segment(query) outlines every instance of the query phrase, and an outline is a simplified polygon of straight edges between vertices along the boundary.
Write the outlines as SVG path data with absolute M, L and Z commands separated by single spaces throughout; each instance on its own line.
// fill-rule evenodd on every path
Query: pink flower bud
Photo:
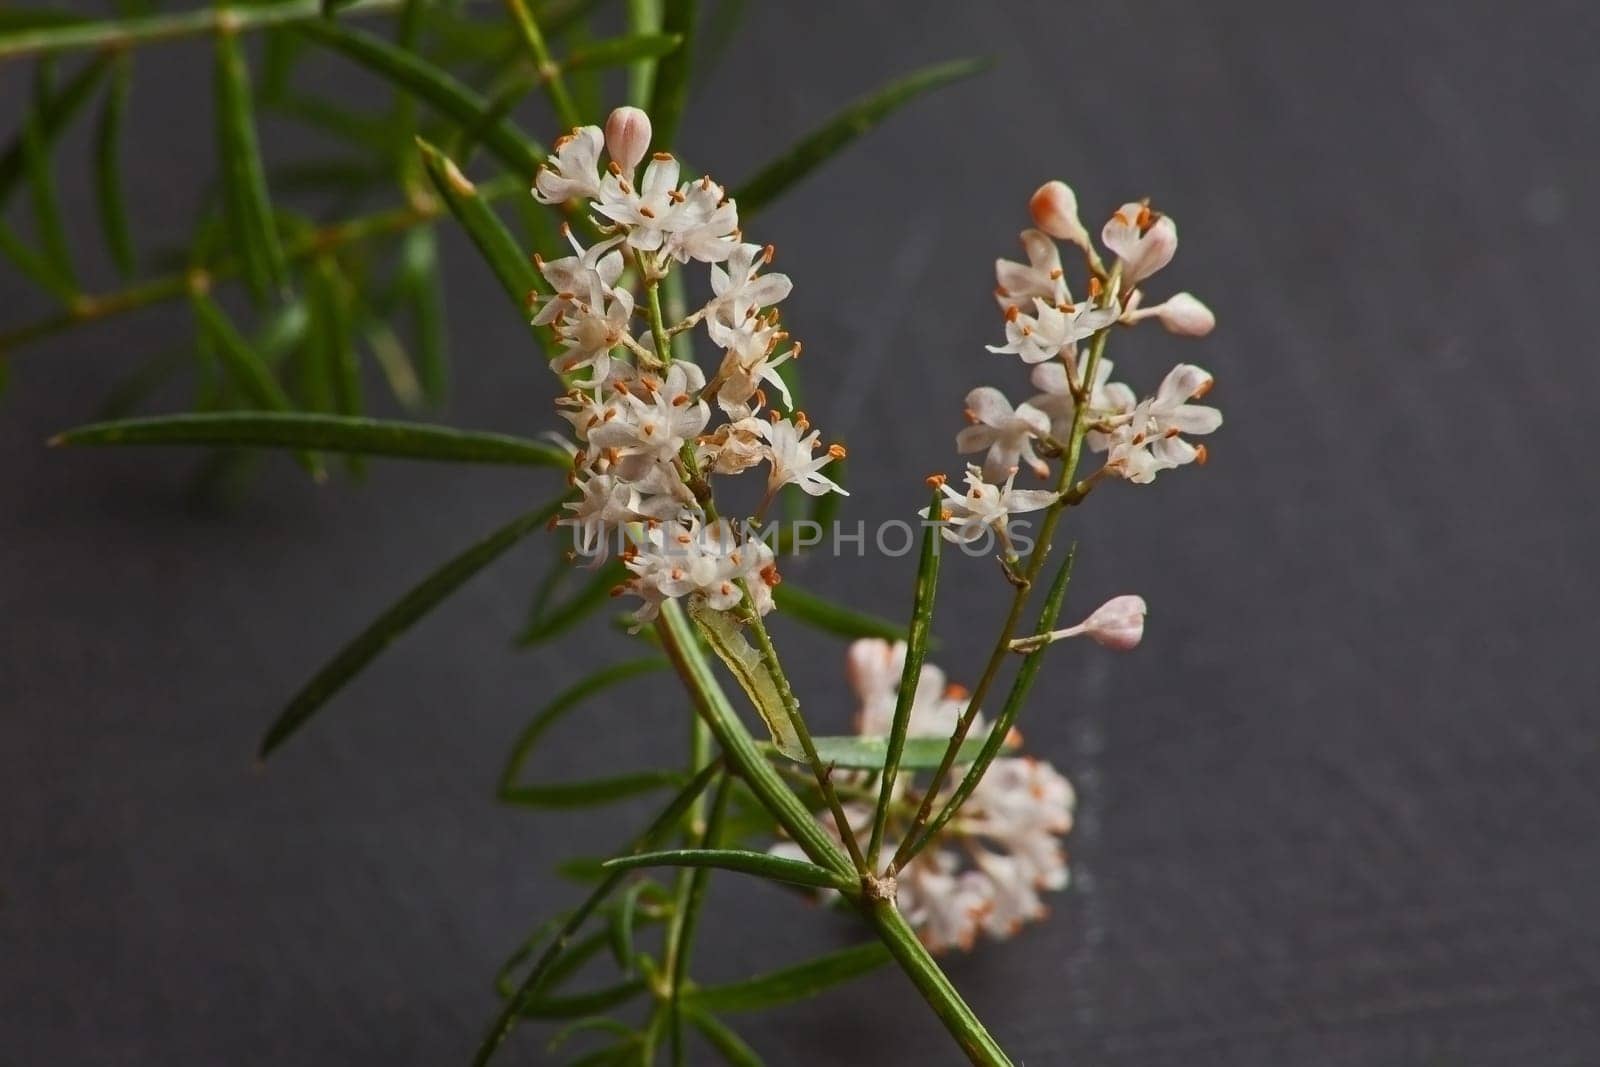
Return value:
M 1075 193 L 1066 183 L 1056 180 L 1044 184 L 1035 191 L 1029 201 L 1029 209 L 1036 226 L 1054 238 L 1068 241 L 1086 249 L 1089 245 L 1089 237 L 1079 218 Z
M 1196 337 L 1208 335 L 1215 327 L 1215 317 L 1208 307 L 1190 293 L 1183 292 L 1173 296 L 1154 310 L 1163 327 L 1173 334 Z
M 1103 647 L 1116 651 L 1129 651 L 1141 642 L 1147 609 L 1145 599 L 1136 595 L 1124 595 L 1113 598 L 1094 611 L 1081 625 L 1081 631 Z
M 652 135 L 652 125 L 649 116 L 641 109 L 625 105 L 612 111 L 605 125 L 605 141 L 608 154 L 622 169 L 625 174 L 631 176 L 648 151 Z

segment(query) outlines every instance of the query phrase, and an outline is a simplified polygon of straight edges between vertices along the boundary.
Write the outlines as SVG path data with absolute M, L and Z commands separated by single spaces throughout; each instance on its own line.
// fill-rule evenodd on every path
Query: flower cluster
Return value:
M 542 203 L 567 205 L 596 236 L 586 247 L 570 225 L 564 229 L 574 253 L 555 261 L 535 261 L 552 292 L 533 296 L 535 325 L 549 325 L 561 349 L 551 364 L 570 387 L 557 404 L 577 439 L 573 481 L 578 495 L 559 524 L 574 528 L 577 551 L 599 563 L 618 537 L 630 577 L 621 589 L 643 600 L 635 620 L 650 621 L 664 600 L 693 595 L 719 611 L 745 604 L 764 615 L 778 578 L 771 549 L 713 513 L 710 480 L 766 464 L 769 470 L 759 516 L 781 488 L 791 484 L 812 495 L 845 491 L 820 470 L 844 451 L 838 444 L 819 451 L 820 435 L 793 405 L 778 368 L 801 353 L 782 328 L 776 307 L 793 289 L 788 276 L 762 272 L 773 260 L 773 248 L 743 242 L 736 205 L 711 178 L 680 182 L 680 163 L 666 152 L 653 154 L 639 175 L 651 138 L 650 119 L 637 108 L 620 108 L 604 127 L 581 127 L 562 138 L 536 179 L 534 197 Z M 661 318 L 659 285 L 677 265 L 708 264 L 711 299 L 671 325 Z M 700 325 L 724 356 L 710 382 L 694 361 L 673 357 L 671 339 Z M 785 410 L 767 406 L 769 388 Z
M 1068 186 L 1056 180 L 1041 187 L 1029 201 L 1035 226 L 1020 233 L 1026 262 L 998 259 L 996 298 L 1004 316 L 1005 343 L 988 347 L 991 352 L 1014 355 L 1030 367 L 1035 396 L 1014 406 L 1001 390 L 983 385 L 966 397 L 967 426 L 955 439 L 959 453 L 984 453 L 981 466 L 968 466 L 966 493 L 947 486 L 941 512 L 948 540 L 970 542 L 990 528 L 1003 538 L 1011 516 L 1052 506 L 1070 486 L 1059 484 L 1054 492 L 1013 489 L 1015 474 L 1024 467 L 1043 480 L 1051 475 L 1048 458 L 1069 453 L 1076 426 L 1090 450 L 1106 455 L 1101 470 L 1091 477 L 1115 476 L 1139 485 L 1153 481 L 1159 472 L 1207 459 L 1205 447 L 1186 439 L 1211 433 L 1222 424 L 1219 410 L 1194 403 L 1214 384 L 1210 373 L 1183 363 L 1167 374 L 1154 395 L 1141 401 L 1127 385 L 1111 381 L 1112 364 L 1092 345 L 1086 359 L 1079 346 L 1116 325 L 1131 326 L 1153 318 L 1176 336 L 1205 336 L 1215 325 L 1213 314 L 1193 294 L 1181 293 L 1147 307 L 1142 285 L 1171 261 L 1177 249 L 1177 224 L 1144 203 L 1124 203 L 1101 228 L 1101 243 L 1115 258 L 1108 270 L 1078 216 L 1076 197 Z M 1057 240 L 1076 246 L 1084 256 L 1088 277 L 1087 298 L 1073 300 Z
M 1069 782 L 1046 762 L 1029 757 L 997 757 L 962 808 L 933 843 L 897 873 L 896 903 L 930 951 L 971 948 L 980 932 L 999 940 L 1013 935 L 1024 923 L 1043 918 L 1047 911 L 1040 892 L 1065 888 L 1069 876 L 1060 839 L 1071 830 L 1075 797 Z M 863 736 L 887 735 L 893 718 L 906 651 L 905 643 L 866 638 L 853 642 L 847 653 L 847 676 L 858 701 L 856 731 Z M 968 693 L 947 681 L 941 669 L 924 663 L 913 695 L 908 735 L 949 738 L 968 703 Z M 894 850 L 893 835 L 906 831 L 906 821 L 921 797 L 902 775 L 891 804 L 887 850 Z M 873 820 L 871 803 L 846 803 L 845 812 L 863 842 Z M 798 855 L 798 849 L 787 842 L 772 847 L 779 854 Z M 975 736 L 982 736 L 987 727 L 980 713 L 974 720 Z M 938 799 L 943 802 L 954 789 L 953 781 Z

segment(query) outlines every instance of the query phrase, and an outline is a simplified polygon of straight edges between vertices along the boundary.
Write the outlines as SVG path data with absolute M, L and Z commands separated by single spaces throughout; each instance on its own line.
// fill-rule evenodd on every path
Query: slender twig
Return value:
M 706 887 L 712 870 L 707 867 L 696 867 L 682 872 L 678 902 L 672 925 L 669 929 L 663 969 L 670 977 L 668 995 L 671 1035 L 672 1062 L 675 1067 L 684 1067 L 684 1056 L 681 999 L 688 980 L 688 964 L 699 915 L 703 905 Z M 717 849 L 733 780 L 725 776 L 720 784 L 699 837 L 699 848 Z
M 158 277 L 103 295 L 78 295 L 62 313 L 0 333 L 0 357 L 26 344 L 70 328 L 183 297 L 197 288 L 204 290 L 217 281 L 236 278 L 243 271 L 243 260 L 229 256 L 202 270 L 193 269 Z M 397 235 L 437 219 L 447 208 L 433 196 L 419 196 L 406 206 L 313 229 L 283 242 L 286 261 L 312 260 L 347 245 Z M 509 176 L 476 186 L 478 196 L 487 200 L 500 199 L 525 189 L 525 183 Z
M 560 66 L 553 60 L 544 36 L 526 0 L 506 0 L 506 5 L 535 65 L 540 81 L 545 87 L 551 103 L 564 127 L 571 128 L 581 125 L 581 119 L 565 84 Z
M 91 49 L 118 50 L 189 37 L 257 30 L 325 17 L 323 0 L 287 0 L 270 4 L 207 7 L 191 11 L 125 17 L 20 30 L 0 37 L 0 61 L 33 55 Z M 341 8 L 340 15 L 375 14 L 400 8 L 404 0 L 357 0 Z
M 1063 495 L 1045 511 L 1034 551 L 1022 573 L 1009 610 L 983 672 L 960 719 L 911 826 L 885 872 L 892 877 L 925 845 L 929 837 L 924 833 L 934 805 L 976 717 L 1006 658 L 1011 654 L 1011 645 L 1034 583 L 1044 565 L 1057 524 L 1070 502 L 1067 492 L 1073 485 L 1088 426 L 1089 405 L 1082 401 L 1075 406 L 1068 446 L 1055 489 Z M 1092 384 L 1112 327 L 1108 326 L 1094 336 L 1079 380 Z M 1102 305 L 1111 307 L 1119 298 L 1120 263 L 1112 269 Z

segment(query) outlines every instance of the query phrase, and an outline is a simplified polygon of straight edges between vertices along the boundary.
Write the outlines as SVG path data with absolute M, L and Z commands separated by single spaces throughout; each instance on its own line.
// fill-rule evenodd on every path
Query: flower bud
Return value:
M 652 135 L 652 123 L 647 113 L 637 107 L 625 106 L 612 111 L 605 124 L 605 141 L 608 154 L 622 169 L 625 174 L 631 176 L 648 151 Z
M 1029 201 L 1029 209 L 1036 226 L 1054 238 L 1068 241 L 1085 249 L 1089 248 L 1089 237 L 1079 218 L 1075 193 L 1066 183 L 1056 180 L 1044 184 L 1033 193 Z
M 1147 609 L 1145 599 L 1136 595 L 1124 595 L 1113 598 L 1094 611 L 1081 625 L 1082 632 L 1103 647 L 1116 651 L 1129 651 L 1141 642 Z
M 1174 295 L 1153 311 L 1166 330 L 1176 335 L 1198 337 L 1207 335 L 1214 329 L 1216 318 L 1209 308 L 1187 291 Z

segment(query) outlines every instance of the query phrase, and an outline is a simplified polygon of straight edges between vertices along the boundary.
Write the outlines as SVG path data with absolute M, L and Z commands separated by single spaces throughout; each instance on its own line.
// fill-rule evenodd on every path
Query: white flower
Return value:
M 608 533 L 627 523 L 643 518 L 639 511 L 640 499 L 638 491 L 630 484 L 611 474 L 592 474 L 578 486 L 581 497 L 563 506 L 574 513 L 560 519 L 556 525 L 574 527 L 576 548 L 580 555 L 592 558 L 596 565 L 608 556 Z
M 1000 390 L 990 387 L 981 387 L 970 391 L 966 398 L 966 415 L 971 424 L 957 435 L 956 446 L 959 453 L 970 453 L 987 449 L 982 471 L 988 480 L 999 482 L 1022 461 L 1039 477 L 1047 477 L 1050 467 L 1035 453 L 1032 442 L 1051 433 L 1051 420 L 1046 413 L 1026 402 L 1014 408 Z
M 1049 912 L 1039 894 L 1039 883 L 1030 875 L 1025 862 L 1015 857 L 976 847 L 974 851 L 978 867 L 990 883 L 989 906 L 982 918 L 984 931 L 996 939 L 1005 939 L 1015 935 L 1025 923 L 1044 918 Z
M 1080 220 L 1075 192 L 1065 183 L 1058 180 L 1048 182 L 1038 188 L 1029 200 L 1029 210 L 1037 226 L 1052 237 L 1070 242 L 1088 251 L 1090 247 L 1089 235 Z
M 602 132 L 598 126 L 583 126 L 575 129 L 555 142 L 554 150 L 536 175 L 534 198 L 543 204 L 558 204 L 575 199 L 590 200 L 600 196 L 599 155 L 604 139 Z
M 1102 646 L 1115 651 L 1127 651 L 1137 647 L 1141 640 L 1148 609 L 1144 599 L 1136 595 L 1123 595 L 1111 599 L 1097 609 L 1080 625 L 1083 633 Z
M 1208 335 L 1215 327 L 1215 316 L 1205 304 L 1188 292 L 1180 292 L 1161 304 L 1148 307 L 1130 306 L 1120 321 L 1132 325 L 1152 317 L 1157 318 L 1167 331 L 1176 335 L 1198 337 Z M 1140 295 L 1136 291 L 1135 300 Z
M 563 225 L 563 231 L 576 254 L 548 262 L 535 254 L 535 265 L 554 290 L 554 295 L 544 299 L 543 305 L 532 321 L 534 325 L 545 325 L 568 315 L 576 314 L 579 302 L 599 304 L 603 298 L 613 295 L 624 268 L 622 255 L 615 247 L 622 239 L 616 238 L 600 242 L 585 250 L 574 236 L 569 226 Z
M 710 435 L 699 439 L 696 448 L 697 462 L 711 473 L 729 475 L 739 473 L 767 460 L 768 452 L 765 436 L 766 421 L 753 416 L 747 416 L 721 425 Z
M 1146 203 L 1130 202 L 1122 206 L 1102 228 L 1101 238 L 1106 247 L 1119 257 L 1122 265 L 1121 279 L 1124 290 L 1131 290 L 1141 281 L 1153 275 L 1169 263 L 1176 251 L 1178 239 L 1175 222 L 1168 216 L 1155 214 Z
M 1222 415 L 1216 408 L 1187 403 L 1209 391 L 1213 382 L 1212 376 L 1199 367 L 1185 364 L 1176 367 L 1166 376 L 1154 397 L 1141 402 L 1122 424 L 1115 427 L 1108 435 L 1110 446 L 1106 466 L 1109 471 L 1137 484 L 1151 483 L 1160 471 L 1196 462 L 1205 463 L 1206 450 L 1183 439 L 1182 434 L 1203 435 L 1214 431 L 1222 424 Z
M 986 530 L 993 530 L 1004 542 L 1007 538 L 1006 527 L 1012 515 L 1034 511 L 1050 506 L 1060 497 L 1058 493 L 1040 490 L 1016 490 L 1011 487 L 1016 473 L 1012 470 L 1002 485 L 986 483 L 981 468 L 968 464 L 965 479 L 969 490 L 964 494 L 945 483 L 940 489 L 946 497 L 938 516 L 929 515 L 926 509 L 921 514 L 926 518 L 937 518 L 947 523 L 940 532 L 947 540 L 960 543 L 969 543 L 983 536 Z
M 1088 302 L 1054 305 L 1039 297 L 1034 297 L 1035 315 L 1024 314 L 1016 305 L 1009 306 L 1006 312 L 1006 345 L 987 346 L 989 351 L 1002 354 L 1017 353 L 1025 363 L 1036 364 L 1056 357 L 1074 345 L 1116 321 L 1120 311 L 1114 308 L 1099 308 Z
M 611 363 L 610 353 L 629 336 L 628 324 L 633 310 L 633 296 L 625 289 L 616 289 L 606 292 L 597 287 L 591 290 L 590 300 L 574 299 L 570 302 L 570 310 L 554 323 L 553 328 L 565 351 L 552 365 L 559 373 L 567 374 L 585 368 L 591 368 L 591 383 L 601 382 L 609 375 Z
M 665 387 L 648 378 L 641 378 L 637 386 L 622 382 L 616 383 L 616 395 L 599 424 L 589 427 L 589 442 L 594 448 L 615 449 L 620 456 L 643 456 L 652 460 L 671 461 L 686 443 L 701 432 L 709 420 L 709 409 L 690 392 L 677 392 L 670 377 Z
M 796 412 L 792 419 L 763 423 L 761 432 L 768 446 L 767 456 L 770 466 L 767 488 L 768 499 L 785 485 L 794 484 L 809 495 L 818 496 L 831 492 L 848 495 L 843 488 L 820 472 L 821 467 L 845 455 L 843 446 L 831 445 L 821 457 L 813 456 L 821 434 L 813 429 L 808 435 L 809 424 L 803 413 Z
M 984 837 L 1019 862 L 1019 874 L 1036 886 L 1049 889 L 1063 889 L 1069 877 L 1059 838 L 1071 830 L 1076 797 L 1068 781 L 1047 762 L 1026 756 L 995 759 L 955 821 L 963 833 Z
M 776 581 L 770 548 L 757 541 L 742 544 L 726 519 L 703 527 L 689 520 L 661 523 L 648 529 L 624 562 L 633 576 L 624 588 L 644 601 L 634 617 L 639 624 L 655 618 L 663 601 L 693 595 L 715 610 L 728 610 L 745 599 L 739 583 L 748 580 L 758 612 L 770 610 L 770 584 Z
M 1021 232 L 1021 242 L 1029 262 L 1025 264 L 1002 258 L 996 259 L 995 268 L 997 284 L 995 296 L 1003 312 L 1015 307 L 1030 306 L 1033 300 L 1040 299 L 1053 306 L 1069 303 L 1070 297 L 1056 244 L 1045 234 L 1033 228 Z
M 727 198 L 723 187 L 708 178 L 684 186 L 683 199 L 670 221 L 670 231 L 662 247 L 664 253 L 683 263 L 693 260 L 715 264 L 729 259 L 740 245 L 738 216 L 735 202 Z
M 708 322 L 708 330 L 713 338 L 726 346 L 727 350 L 718 371 L 719 384 L 717 398 L 719 405 L 731 418 L 742 418 L 754 412 L 750 402 L 765 383 L 773 388 L 781 397 L 785 407 L 792 408 L 793 403 L 789 388 L 776 368 L 800 355 L 801 347 L 797 342 L 781 353 L 776 352 L 778 344 L 788 336 L 770 318 L 747 318 L 739 329 L 724 326 L 713 319 Z
M 1032 384 L 1043 392 L 1030 398 L 1028 404 L 1046 413 L 1050 419 L 1052 436 L 1064 441 L 1069 438 L 1076 403 L 1072 392 L 1069 369 L 1060 360 L 1035 365 L 1031 377 Z M 1109 359 L 1101 358 L 1096 365 L 1093 383 L 1090 393 L 1088 418 L 1095 422 L 1131 413 L 1138 402 L 1132 389 L 1124 384 L 1109 381 L 1113 365 Z M 1093 450 L 1103 451 L 1109 446 L 1104 432 L 1091 429 L 1085 438 Z
M 639 251 L 654 251 L 661 248 L 669 221 L 683 199 L 677 188 L 679 165 L 675 158 L 666 153 L 657 153 L 650 161 L 637 188 L 626 175 L 610 174 L 600 183 L 595 211 L 626 228 L 626 244 Z
M 729 254 L 726 269 L 714 263 L 709 270 L 713 297 L 706 307 L 708 326 L 715 324 L 736 328 L 757 314 L 761 308 L 773 306 L 785 299 L 792 290 L 792 280 L 782 273 L 757 276 L 760 269 L 771 262 L 773 251 L 771 245 L 740 244 Z
M 632 177 L 647 152 L 652 135 L 652 125 L 648 114 L 639 108 L 628 106 L 614 109 L 608 118 L 605 128 L 605 142 L 608 154 L 618 165 L 625 176 Z

